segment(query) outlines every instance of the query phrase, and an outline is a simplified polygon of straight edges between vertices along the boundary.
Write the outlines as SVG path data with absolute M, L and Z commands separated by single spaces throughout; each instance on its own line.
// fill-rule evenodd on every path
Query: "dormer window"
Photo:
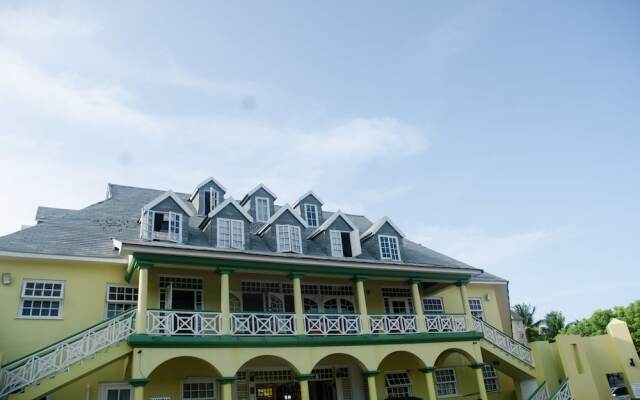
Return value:
M 244 249 L 244 222 L 241 220 L 218 218 L 217 221 L 217 247 L 220 248 Z
M 276 225 L 277 247 L 277 252 L 292 252 L 301 254 L 302 252 L 301 231 L 300 227 L 292 225 Z
M 319 218 L 318 217 L 318 207 L 314 204 L 304 204 L 303 207 L 305 220 L 307 221 L 307 225 L 310 227 L 317 227 Z
M 265 197 L 255 197 L 256 207 L 256 222 L 267 222 L 270 217 L 270 212 L 269 199 Z
M 204 194 L 204 214 L 207 214 L 216 208 L 219 204 L 219 192 L 211 187 L 209 190 L 203 192 Z
M 182 214 L 173 212 L 165 212 L 148 210 L 144 212 L 141 223 L 142 223 L 141 235 L 144 240 L 163 240 L 177 242 L 182 242 Z
M 400 261 L 400 257 L 398 239 L 396 236 L 378 235 L 379 241 L 380 258 L 383 260 Z
M 350 232 L 331 230 L 330 233 L 331 250 L 332 256 L 337 257 L 352 257 L 351 237 Z

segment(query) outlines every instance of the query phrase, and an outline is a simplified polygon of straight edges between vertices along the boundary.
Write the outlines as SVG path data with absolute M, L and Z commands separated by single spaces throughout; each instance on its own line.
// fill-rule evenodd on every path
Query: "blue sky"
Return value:
M 180 6 L 167 2 L 140 2 L 119 4 L 2 2 L 0 10 L 0 181 L 3 185 L 1 235 L 33 222 L 37 205 L 78 208 L 102 199 L 108 182 L 187 191 L 208 175 L 216 176 L 237 198 L 262 181 L 289 203 L 311 187 L 332 207 L 377 218 L 388 214 L 412 239 L 509 280 L 512 303 L 527 302 L 537 305 L 540 315 L 555 308 L 573 319 L 589 315 L 595 309 L 627 304 L 639 298 L 640 152 L 640 5 L 637 1 L 549 2 L 278 2 L 195 2 Z

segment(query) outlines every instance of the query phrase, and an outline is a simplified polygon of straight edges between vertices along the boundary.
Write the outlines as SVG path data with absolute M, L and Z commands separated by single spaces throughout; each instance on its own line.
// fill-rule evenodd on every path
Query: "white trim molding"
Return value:
M 196 186 L 196 187 L 189 199 L 191 202 L 199 190 L 199 189 L 211 182 L 212 182 L 219 187 L 222 191 L 226 193 L 227 189 L 214 178 L 213 177 L 209 177 Z
M 402 238 L 406 237 L 406 235 L 393 223 L 389 217 L 385 216 L 377 221 L 368 229 L 360 236 L 362 240 L 366 239 L 376 234 L 385 223 L 389 223 L 389 224 Z
M 296 208 L 306 197 L 311 196 L 315 198 L 320 204 L 320 205 L 324 205 L 324 202 L 312 191 L 308 191 L 295 201 L 292 206 L 294 208 Z
M 300 216 L 295 213 L 289 204 L 285 204 L 276 211 L 269 219 L 261 229 L 256 232 L 260 236 L 264 234 L 270 227 L 284 212 L 289 211 L 304 228 L 308 228 L 307 222 L 300 217 Z
M 178 206 L 190 217 L 194 216 L 194 211 L 181 199 L 171 190 L 170 190 L 157 197 L 153 200 L 144 206 L 143 207 L 144 212 L 150 210 L 164 200 L 170 198 L 175 201 Z

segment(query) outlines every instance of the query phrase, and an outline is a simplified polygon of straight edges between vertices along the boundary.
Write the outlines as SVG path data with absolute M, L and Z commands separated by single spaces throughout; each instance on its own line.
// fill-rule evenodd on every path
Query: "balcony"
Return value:
M 308 336 L 351 336 L 369 333 L 375 335 L 447 334 L 468 332 L 465 315 L 459 314 L 424 315 L 426 329 L 422 332 L 419 328 L 417 315 L 375 314 L 367 316 L 368 332 L 363 329 L 362 316 L 358 314 L 326 314 L 315 313 L 303 315 L 303 325 L 302 334 Z M 153 336 L 216 336 L 224 334 L 222 314 L 218 312 L 148 309 L 146 321 L 146 334 Z M 290 313 L 231 313 L 229 317 L 229 334 L 236 336 L 290 336 L 298 334 L 296 314 Z

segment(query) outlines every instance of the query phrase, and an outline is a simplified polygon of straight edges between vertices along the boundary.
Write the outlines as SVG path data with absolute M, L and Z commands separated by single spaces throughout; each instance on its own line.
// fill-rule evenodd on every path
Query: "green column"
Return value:
M 414 310 L 417 320 L 417 328 L 418 332 L 426 332 L 426 326 L 422 301 L 420 293 L 419 285 L 422 280 L 414 278 L 409 281 L 411 286 L 413 305 Z
M 308 373 L 310 374 L 301 374 L 295 377 L 299 384 L 301 396 L 301 400 L 310 400 L 310 398 L 308 380 L 313 378 L 314 376 L 315 375 Z
M 356 284 L 356 289 L 358 312 L 359 310 L 361 321 L 361 330 L 364 335 L 370 333 L 370 328 L 369 324 L 367 307 L 366 302 L 366 297 L 364 285 L 364 281 L 368 278 L 364 276 L 355 276 L 354 280 Z
M 150 381 L 146 378 L 138 378 L 134 379 L 131 379 L 129 382 L 130 385 L 133 386 L 133 400 L 144 400 L 144 386 Z
M 301 288 L 301 279 L 304 274 L 295 272 L 291 273 L 294 301 L 294 309 L 296 316 L 296 328 L 295 330 L 297 335 L 305 335 L 305 330 L 303 302 Z
M 235 376 L 231 377 L 223 377 L 217 378 L 217 380 L 221 387 L 220 394 L 221 392 L 221 400 L 232 400 L 232 385 L 236 378 Z
M 230 317 L 229 294 L 229 277 L 233 270 L 224 268 L 219 268 L 218 271 L 220 275 L 220 299 L 221 321 L 221 332 L 226 335 L 230 334 L 230 323 L 231 315 Z

